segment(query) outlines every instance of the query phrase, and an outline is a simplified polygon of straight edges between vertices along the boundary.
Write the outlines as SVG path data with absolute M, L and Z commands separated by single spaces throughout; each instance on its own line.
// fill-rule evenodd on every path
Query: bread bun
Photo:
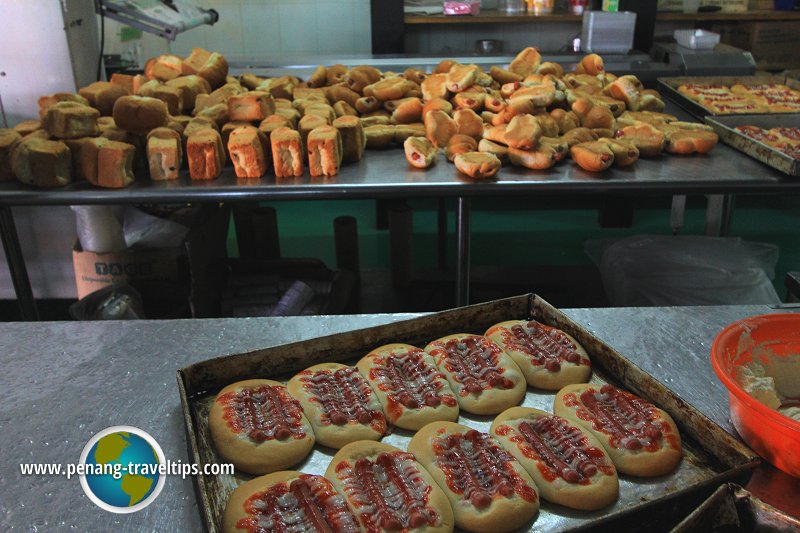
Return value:
M 247 125 L 235 128 L 230 134 L 227 144 L 228 150 L 237 178 L 260 178 L 268 171 L 271 155 L 271 150 L 266 137 L 263 133 L 253 126 Z
M 107 188 L 122 188 L 132 184 L 135 179 L 133 172 L 133 162 L 136 148 L 132 145 L 122 142 L 113 141 L 102 137 L 88 139 L 82 144 L 80 155 L 82 174 L 85 179 L 94 185 Z
M 225 150 L 219 132 L 211 128 L 201 128 L 194 131 L 188 136 L 186 150 L 191 180 L 209 180 L 216 179 L 222 172 L 225 162 Z
M 210 52 L 201 48 L 194 48 L 190 54 L 182 63 L 182 74 L 194 74 L 203 78 L 208 82 L 212 89 L 219 87 L 225 84 L 229 69 L 228 63 L 222 54 Z
M 405 139 L 403 143 L 405 156 L 409 164 L 416 168 L 429 168 L 435 161 L 438 150 L 426 137 L 416 137 L 412 136 Z
M 168 121 L 168 111 L 165 103 L 155 98 L 139 96 L 123 96 L 114 104 L 113 117 L 117 127 L 136 133 L 145 134 L 155 128 L 165 126 Z
M 453 422 L 433 422 L 417 431 L 407 448 L 428 471 L 447 497 L 453 510 L 455 526 L 465 531 L 483 533 L 497 533 L 514 531 L 528 523 L 536 516 L 539 508 L 538 491 L 535 483 L 519 462 L 493 436 Z
M 146 149 L 151 179 L 157 181 L 178 179 L 183 159 L 182 140 L 181 134 L 174 130 L 166 127 L 153 129 L 148 135 Z
M 252 474 L 265 474 L 288 468 L 306 457 L 314 445 L 314 433 L 300 406 L 288 393 L 285 386 L 273 380 L 253 379 L 234 383 L 222 389 L 213 401 L 209 414 L 209 426 L 215 448 L 223 459 L 234 464 L 237 469 Z
M 11 164 L 13 172 L 18 181 L 25 184 L 44 188 L 59 187 L 71 182 L 71 156 L 69 148 L 62 142 L 46 140 L 34 137 L 30 137 L 17 143 L 11 154 Z
M 327 468 L 325 476 L 346 499 L 352 511 L 360 520 L 365 531 L 394 531 L 426 533 L 448 533 L 453 531 L 453 513 L 448 499 L 425 468 L 420 465 L 412 454 L 383 443 L 368 441 L 358 441 L 347 445 L 337 452 Z M 386 494 L 394 495 L 390 503 L 386 501 Z
M 304 170 L 302 141 L 300 132 L 284 127 L 280 127 L 271 132 L 270 141 L 275 174 L 277 178 L 302 176 Z
M 100 131 L 98 125 L 99 111 L 91 107 L 79 103 L 68 101 L 63 101 L 48 106 L 42 120 L 42 126 L 50 136 L 61 139 L 85 137 L 98 135 Z
M 614 463 L 619 472 L 635 476 L 656 476 L 669 473 L 676 468 L 682 457 L 681 440 L 678 430 L 670 416 L 647 401 L 632 394 L 609 385 L 587 384 L 575 384 L 566 386 L 558 392 L 554 400 L 554 413 L 575 422 L 592 434 L 600 441 Z
M 537 409 L 522 407 L 515 407 L 505 411 L 496 417 L 490 429 L 491 434 L 518 460 L 535 482 L 543 499 L 578 510 L 594 510 L 603 508 L 615 501 L 619 491 L 619 483 L 616 470 L 610 458 L 599 441 L 570 420 Z

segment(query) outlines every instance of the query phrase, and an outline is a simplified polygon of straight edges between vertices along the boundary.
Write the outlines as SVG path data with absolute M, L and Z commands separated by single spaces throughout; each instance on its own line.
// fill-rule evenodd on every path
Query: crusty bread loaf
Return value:
M 152 129 L 147 138 L 147 156 L 151 179 L 157 181 L 178 179 L 183 157 L 182 140 L 181 134 L 173 129 L 166 127 Z
M 147 78 L 143 75 L 139 74 L 135 75 L 130 75 L 119 73 L 113 73 L 109 81 L 113 84 L 122 86 L 128 90 L 129 94 L 136 94 L 141 85 L 147 82 Z
M 361 122 L 358 117 L 352 116 L 343 116 L 333 120 L 333 126 L 339 130 L 342 138 L 342 157 L 344 162 L 356 162 L 362 160 L 366 146 L 366 136 Z
M 135 146 L 126 143 L 111 141 L 102 137 L 88 139 L 82 144 L 81 153 L 81 165 L 85 179 L 94 185 L 107 188 L 122 188 L 132 184 L 135 178 L 133 172 L 133 162 L 135 151 Z
M 246 121 L 250 122 L 261 121 L 275 112 L 275 104 L 274 99 L 269 93 L 260 91 L 253 91 L 247 93 L 231 96 L 227 101 L 229 119 L 232 121 Z
M 112 115 L 113 109 L 116 102 L 121 97 L 131 95 L 125 87 L 108 82 L 98 81 L 79 89 L 79 94 L 88 100 L 90 105 L 100 111 L 101 115 L 106 116 Z
M 227 146 L 237 178 L 260 178 L 268 171 L 271 151 L 266 136 L 254 126 L 244 125 L 233 130 L 230 134 Z
M 225 152 L 219 132 L 211 128 L 195 130 L 188 138 L 186 151 L 189 165 L 190 177 L 194 180 L 209 180 L 217 178 L 221 173 L 225 163 Z
M 98 126 L 99 110 L 76 102 L 64 101 L 52 105 L 47 108 L 41 124 L 49 135 L 60 139 L 75 138 L 98 135 L 100 131 Z
M 28 120 L 18 123 L 12 128 L 23 137 L 25 137 L 30 134 L 38 130 L 42 129 L 41 121 L 37 120 Z
M 176 115 L 181 113 L 184 109 L 183 94 L 183 90 L 178 88 L 165 85 L 161 85 L 153 91 L 152 96 L 153 97 L 163 101 L 166 105 L 170 115 Z
M 11 166 L 11 153 L 17 144 L 22 140 L 22 136 L 17 132 L 12 129 L 2 128 L 0 131 L 0 181 L 6 181 L 13 180 L 14 177 Z
M 54 93 L 56 94 L 42 96 L 38 99 L 39 115 L 41 120 L 49 107 L 57 103 L 66 101 L 69 102 L 74 102 L 88 106 L 90 105 L 88 100 L 81 95 L 70 93 Z
M 225 84 L 229 68 L 226 60 L 222 54 L 210 52 L 201 48 L 194 48 L 190 54 L 182 63 L 183 74 L 195 74 L 207 80 L 213 89 Z
M 182 59 L 175 55 L 169 54 L 165 54 L 155 58 L 155 60 L 145 67 L 145 75 L 151 79 L 156 79 L 160 81 L 167 81 L 179 77 L 182 73 Z
M 332 126 L 320 126 L 309 133 L 307 144 L 307 149 L 309 161 L 309 170 L 312 177 L 325 176 L 329 177 L 337 175 L 342 161 L 342 137 L 338 129 Z
M 139 96 L 122 96 L 114 106 L 113 113 L 114 121 L 118 127 L 131 132 L 144 134 L 155 128 L 167 125 L 169 115 L 165 103 L 155 98 Z
M 46 188 L 63 186 L 71 182 L 71 156 L 69 148 L 63 142 L 46 140 L 35 137 L 21 140 L 11 154 L 11 164 L 14 175 L 20 182 L 30 185 Z
M 304 166 L 303 161 L 303 153 L 301 136 L 299 132 L 285 127 L 281 127 L 274 130 L 270 137 L 272 156 L 276 178 L 289 177 L 298 177 L 303 175 Z
M 183 95 L 184 111 L 188 111 L 194 109 L 198 94 L 207 94 L 211 92 L 210 86 L 204 78 L 194 75 L 182 76 L 166 82 L 165 85 L 183 90 Z

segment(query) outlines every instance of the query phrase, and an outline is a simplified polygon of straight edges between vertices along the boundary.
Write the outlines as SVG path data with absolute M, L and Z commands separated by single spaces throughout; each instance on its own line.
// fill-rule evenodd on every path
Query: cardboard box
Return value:
M 84 251 L 77 240 L 73 248 L 73 260 L 78 299 L 82 298 L 99 289 L 118 282 L 128 282 L 142 294 L 146 310 L 164 307 L 166 296 L 189 301 L 177 302 L 187 304 L 192 317 L 213 317 L 219 315 L 220 297 L 226 269 L 228 223 L 230 216 L 230 208 L 204 205 L 199 207 L 184 245 L 180 247 L 157 249 L 133 249 L 112 253 L 99 253 Z M 156 316 L 148 313 L 148 318 Z
M 791 22 L 760 22 L 756 23 L 748 23 L 714 26 L 714 31 L 720 33 L 722 42 L 751 52 L 759 68 L 773 70 L 800 67 L 800 54 L 796 53 L 800 45 L 800 34 L 797 23 Z

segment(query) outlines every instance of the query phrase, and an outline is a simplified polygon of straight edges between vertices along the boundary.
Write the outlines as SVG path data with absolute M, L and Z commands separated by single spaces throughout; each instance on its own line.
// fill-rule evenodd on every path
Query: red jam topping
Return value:
M 398 354 L 392 353 L 385 357 L 375 360 L 375 365 L 370 370 L 370 379 L 377 383 L 379 389 L 387 394 L 388 400 L 388 410 L 395 421 L 402 412 L 402 408 L 413 409 L 421 408 L 426 406 L 434 408 L 443 403 L 453 408 L 457 403 L 454 397 L 450 394 L 441 390 L 445 387 L 444 377 L 436 367 L 424 359 L 422 350 L 414 350 Z
M 449 489 L 453 492 L 461 495 L 477 509 L 482 509 L 490 505 L 493 499 L 499 497 L 512 497 L 515 493 L 527 501 L 532 502 L 538 501 L 536 491 L 512 468 L 516 460 L 489 435 L 471 429 L 463 434 L 450 434 L 435 438 L 433 442 L 433 450 L 436 456 L 436 463 L 445 475 Z
M 302 373 L 300 379 L 305 390 L 311 394 L 311 400 L 319 405 L 322 409 L 322 424 L 327 425 L 332 424 L 341 426 L 352 422 L 362 424 L 370 424 L 376 431 L 383 433 L 386 429 L 386 422 L 383 413 L 370 407 L 370 399 L 373 393 L 368 383 L 355 368 L 345 367 L 332 372 L 328 370 L 320 370 L 313 373 L 307 370 Z
M 435 510 L 427 505 L 431 488 L 422 477 L 418 466 L 412 454 L 400 451 L 380 453 L 374 461 L 364 458 L 358 459 L 352 467 L 348 461 L 343 461 L 336 466 L 337 477 L 343 482 L 345 492 L 368 533 L 376 533 L 383 530 L 395 531 L 436 525 L 439 519 Z
M 329 481 L 323 477 L 304 474 L 290 483 L 285 482 L 274 485 L 264 492 L 254 494 L 244 502 L 244 509 L 248 517 L 238 520 L 236 527 L 251 533 L 302 533 L 306 532 L 327 533 L 358 533 L 359 525 L 347 505 L 344 497 L 337 493 Z
M 612 475 L 614 470 L 602 451 L 596 447 L 591 446 L 588 440 L 580 430 L 563 418 L 555 416 L 542 416 L 533 421 L 524 421 L 519 424 L 516 432 L 510 427 L 506 425 L 498 427 L 498 435 L 510 435 L 510 440 L 516 444 L 526 457 L 536 460 L 540 472 L 546 480 L 552 481 L 559 477 L 570 483 L 585 485 L 591 484 L 591 478 L 599 471 L 606 475 Z
M 245 433 L 252 441 L 259 442 L 275 439 L 280 440 L 285 440 L 291 437 L 297 439 L 304 438 L 306 434 L 302 424 L 302 410 L 298 402 L 289 396 L 285 387 L 274 387 L 267 385 L 249 388 L 229 392 L 217 397 L 216 401 L 224 408 L 223 418 L 234 433 Z
M 575 394 L 567 394 L 564 399 L 567 406 L 577 407 L 576 413 L 579 418 L 592 423 L 593 430 L 610 435 L 610 445 L 615 448 L 624 448 L 630 450 L 638 450 L 643 449 L 650 452 L 658 450 L 664 433 L 670 433 L 670 426 L 660 423 L 657 409 L 651 404 L 643 399 L 609 385 L 604 385 L 598 390 L 590 388 L 582 393 L 579 401 Z M 666 439 L 670 445 L 674 445 L 673 439 Z
M 483 390 L 492 389 L 510 389 L 514 387 L 514 382 L 503 376 L 503 369 L 499 367 L 499 361 L 498 356 L 501 350 L 497 345 L 485 337 L 473 336 L 460 339 L 451 339 L 444 345 L 440 344 L 430 353 L 435 356 L 442 356 L 444 360 L 444 367 L 462 387 L 459 393 L 462 397 L 471 394 L 480 394 Z
M 517 324 L 508 329 L 500 328 L 501 335 L 504 343 L 514 350 L 527 354 L 530 358 L 531 363 L 535 366 L 542 366 L 547 370 L 553 372 L 559 372 L 564 361 L 574 364 L 590 364 L 588 359 L 581 357 L 574 342 L 567 337 L 563 332 L 557 329 L 540 323 L 532 319 L 524 326 Z

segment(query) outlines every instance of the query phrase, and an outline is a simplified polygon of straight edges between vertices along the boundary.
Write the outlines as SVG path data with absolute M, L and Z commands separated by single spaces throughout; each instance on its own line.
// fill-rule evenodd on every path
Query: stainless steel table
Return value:
M 0 389 L 4 392 L 0 423 L 0 530 L 17 532 L 42 531 L 200 531 L 202 526 L 191 481 L 169 476 L 162 494 L 150 507 L 130 515 L 113 515 L 94 506 L 83 493 L 78 480 L 52 476 L 21 476 L 19 463 L 76 463 L 84 445 L 93 434 L 111 425 L 133 425 L 150 433 L 160 444 L 169 460 L 189 460 L 175 376 L 176 369 L 200 360 L 407 318 L 415 315 L 389 315 L 73 323 L 0 323 Z M 747 316 L 778 311 L 765 306 L 729 306 L 721 307 L 572 309 L 565 312 L 667 385 L 731 433 L 735 433 L 727 417 L 727 393 L 715 377 L 709 363 L 709 347 L 716 333 L 728 323 Z M 766 465 L 757 469 L 748 488 L 767 502 L 800 518 L 800 481 Z
M 345 165 L 337 177 L 321 179 L 305 177 L 279 180 L 271 176 L 253 180 L 238 180 L 230 167 L 218 179 L 206 182 L 192 182 L 185 173 L 180 180 L 169 182 L 153 182 L 145 178 L 122 190 L 97 189 L 86 182 L 77 182 L 65 187 L 49 190 L 36 189 L 13 182 L 0 183 L 0 232 L 24 320 L 36 319 L 36 309 L 18 240 L 11 208 L 20 205 L 65 205 L 196 202 L 200 203 L 361 198 L 376 199 L 433 197 L 457 199 L 456 220 L 457 244 L 456 305 L 465 305 L 469 300 L 470 232 L 470 206 L 472 198 L 488 196 L 589 195 L 601 194 L 638 195 L 734 194 L 741 193 L 777 194 L 800 192 L 800 180 L 793 179 L 724 145 L 719 145 L 707 156 L 668 156 L 640 160 L 631 168 L 610 170 L 600 174 L 585 172 L 569 161 L 549 171 L 537 171 L 508 167 L 499 172 L 497 180 L 478 182 L 468 180 L 442 158 L 429 170 L 410 169 L 399 149 L 369 151 L 366 158 L 357 164 Z M 667 109 L 682 115 L 675 107 Z

